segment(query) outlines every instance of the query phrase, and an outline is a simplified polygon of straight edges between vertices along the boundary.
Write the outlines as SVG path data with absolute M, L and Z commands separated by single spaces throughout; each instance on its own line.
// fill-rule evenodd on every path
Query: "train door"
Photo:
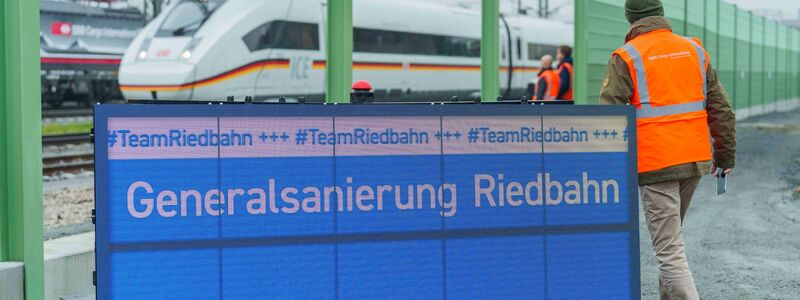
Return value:
M 510 89 L 513 85 L 513 63 L 512 61 L 513 53 L 510 46 L 513 40 L 511 29 L 505 19 L 501 19 L 499 41 L 500 39 L 500 79 L 501 95 L 505 98 L 509 99 L 510 95 Z
M 512 30 L 512 39 L 510 47 L 513 54 L 511 59 L 513 63 L 513 77 L 511 83 L 512 88 L 510 94 L 511 97 L 518 98 L 524 94 L 527 85 L 533 75 L 529 74 L 533 72 L 532 66 L 527 60 L 527 51 L 526 42 L 523 37 L 522 30 L 515 26 Z

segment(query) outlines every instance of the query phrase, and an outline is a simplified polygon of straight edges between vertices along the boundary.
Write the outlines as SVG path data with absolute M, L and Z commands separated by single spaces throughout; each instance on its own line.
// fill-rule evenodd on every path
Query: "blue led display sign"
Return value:
M 98 299 L 149 299 L 164 298 L 207 299 L 324 298 L 505 299 L 639 299 L 639 263 L 634 110 L 630 107 L 493 105 L 98 105 L 95 114 L 96 133 L 97 283 Z

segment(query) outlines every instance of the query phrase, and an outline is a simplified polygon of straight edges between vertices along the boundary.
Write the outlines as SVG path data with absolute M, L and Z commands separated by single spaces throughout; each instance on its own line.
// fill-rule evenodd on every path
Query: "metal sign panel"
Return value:
M 316 298 L 533 298 L 612 299 L 639 298 L 639 267 L 635 125 L 632 107 L 493 105 L 101 105 L 96 107 L 97 286 L 99 299 L 189 298 L 193 299 Z

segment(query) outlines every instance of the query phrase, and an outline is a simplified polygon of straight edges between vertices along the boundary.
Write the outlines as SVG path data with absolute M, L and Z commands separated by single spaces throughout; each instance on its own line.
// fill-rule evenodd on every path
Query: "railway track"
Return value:
M 90 147 L 88 151 L 79 147 L 78 149 L 43 155 L 43 175 L 48 176 L 53 176 L 68 173 L 78 173 L 86 171 L 90 171 L 94 169 L 94 155 Z M 89 134 L 75 134 L 71 135 L 49 136 L 43 137 L 43 145 L 46 149 L 51 146 L 77 145 L 91 143 L 91 138 Z
M 59 146 L 73 144 L 83 144 L 91 142 L 91 136 L 87 133 L 82 133 L 80 134 L 59 135 L 51 136 L 44 136 L 42 141 L 44 147 L 53 146 Z
M 78 108 L 74 109 L 47 109 L 42 111 L 42 118 L 56 118 L 77 117 L 87 117 L 93 115 L 93 109 L 89 108 Z

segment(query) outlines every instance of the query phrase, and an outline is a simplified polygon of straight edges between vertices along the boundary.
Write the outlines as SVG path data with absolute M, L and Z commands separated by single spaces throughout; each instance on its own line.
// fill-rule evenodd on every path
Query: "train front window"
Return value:
M 196 32 L 218 7 L 222 5 L 227 0 L 185 0 L 177 4 L 165 19 L 156 35 L 160 37 L 183 36 L 191 36 Z
M 242 37 L 245 44 L 251 52 L 266 49 L 287 49 L 310 50 L 319 50 L 319 40 L 318 25 L 313 23 L 308 23 L 278 20 L 263 24 Z

